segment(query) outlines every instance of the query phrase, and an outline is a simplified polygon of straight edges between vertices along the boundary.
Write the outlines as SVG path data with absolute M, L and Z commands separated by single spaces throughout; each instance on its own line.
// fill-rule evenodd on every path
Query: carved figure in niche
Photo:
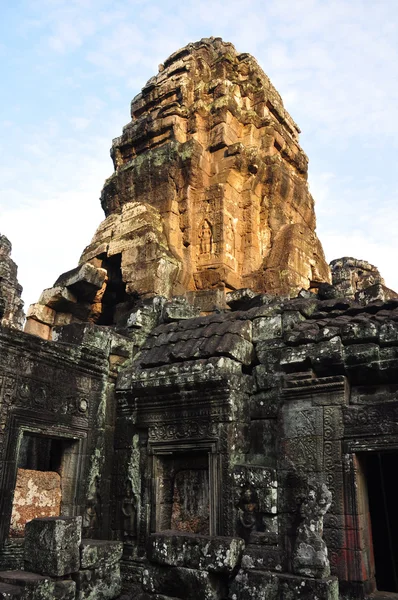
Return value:
M 182 469 L 175 474 L 173 486 L 173 501 L 171 519 L 171 529 L 174 530 L 207 535 L 209 534 L 209 491 L 208 474 L 205 469 Z
M 89 488 L 88 495 L 85 512 L 83 518 L 83 527 L 90 529 L 96 529 L 100 527 L 101 517 L 101 499 L 99 491 L 99 478 L 100 477 L 96 476 L 91 483 Z
M 122 512 L 123 532 L 124 537 L 127 541 L 137 537 L 137 499 L 134 493 L 132 483 L 128 478 L 126 481 L 125 496 L 122 503 L 121 512 Z
M 239 533 L 247 542 L 249 538 L 252 530 L 260 531 L 264 530 L 264 525 L 262 521 L 261 516 L 259 513 L 259 502 L 257 494 L 253 487 L 245 487 L 242 491 L 239 501 L 237 505 L 238 511 L 238 525 Z
M 301 504 L 300 511 L 301 522 L 297 529 L 297 534 L 296 541 L 293 552 L 293 572 L 298 575 L 315 578 L 322 578 L 330 576 L 330 566 L 328 556 L 327 546 L 322 538 L 323 532 L 323 517 L 330 507 L 333 496 L 325 484 L 310 480 L 308 483 L 308 492 Z
M 146 237 L 144 251 L 146 261 L 153 260 L 157 257 L 157 240 L 155 234 L 151 233 L 149 233 Z
M 209 222 L 205 220 L 202 225 L 199 237 L 200 239 L 200 254 L 208 254 L 212 253 L 213 249 L 213 235 L 211 226 Z
M 230 218 L 225 227 L 225 251 L 232 255 L 235 256 L 235 232 L 232 218 Z

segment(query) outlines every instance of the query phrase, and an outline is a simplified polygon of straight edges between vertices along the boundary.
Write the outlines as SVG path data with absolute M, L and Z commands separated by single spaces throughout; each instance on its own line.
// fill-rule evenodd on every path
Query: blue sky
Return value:
M 397 250 L 398 212 L 397 162 L 398 150 L 398 2 L 394 0 L 199 0 L 174 1 L 128 0 L 17 0 L 3 3 L 0 30 L 0 71 L 2 86 L 0 104 L 0 232 L 10 237 L 26 304 L 36 301 L 42 289 L 51 286 L 60 273 L 76 266 L 81 251 L 88 244 L 103 215 L 98 200 L 103 182 L 113 171 L 109 153 L 112 138 L 118 136 L 129 119 L 129 102 L 170 53 L 189 42 L 213 35 L 232 42 L 239 51 L 252 53 L 283 97 L 285 106 L 302 130 L 301 144 L 310 159 L 309 182 L 315 200 L 319 234 L 328 260 L 348 254 L 377 265 L 389 286 L 398 290 Z

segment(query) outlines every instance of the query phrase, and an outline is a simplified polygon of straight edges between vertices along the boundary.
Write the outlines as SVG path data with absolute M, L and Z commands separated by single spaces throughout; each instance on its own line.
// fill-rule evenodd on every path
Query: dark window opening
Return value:
M 64 448 L 64 440 L 37 436 L 25 434 L 22 439 L 20 448 L 18 466 L 19 469 L 27 469 L 31 470 L 60 472 L 62 456 Z
M 129 296 L 126 291 L 126 285 L 123 281 L 121 267 L 121 253 L 102 260 L 102 267 L 107 270 L 108 280 L 105 292 L 102 299 L 102 311 L 98 321 L 98 325 L 112 325 L 115 321 L 115 314 L 117 307 L 124 303 L 129 301 Z
M 398 463 L 398 452 L 369 452 L 361 454 L 361 463 L 363 464 L 367 483 L 370 518 L 372 533 L 377 590 L 385 592 L 398 592 L 398 513 L 397 509 L 398 501 L 398 483 L 395 475 Z

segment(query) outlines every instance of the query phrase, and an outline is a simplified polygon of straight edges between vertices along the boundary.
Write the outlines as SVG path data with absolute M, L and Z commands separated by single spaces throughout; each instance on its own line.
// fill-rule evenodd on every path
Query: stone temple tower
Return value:
M 101 195 L 102 206 L 106 216 L 80 258 L 81 274 L 77 271 L 60 277 L 54 285 L 58 292 L 47 291 L 38 303 L 62 313 L 61 324 L 68 322 L 67 314 L 78 320 L 91 320 L 100 324 L 115 323 L 115 306 L 158 295 L 167 298 L 217 289 L 226 292 L 242 288 L 279 295 L 293 295 L 319 282 L 330 282 L 330 271 L 315 231 L 314 201 L 308 190 L 307 177 L 308 160 L 298 142 L 299 129 L 285 109 L 281 98 L 252 55 L 238 53 L 233 45 L 211 37 L 188 45 L 169 57 L 131 103 L 131 120 L 124 128 L 121 136 L 113 140 L 111 152 L 115 171 L 105 182 Z M 96 280 L 100 289 L 97 293 L 87 293 L 87 286 L 76 284 L 76 277 Z M 33 310 L 34 319 L 39 319 L 43 309 Z M 61 286 L 68 288 L 68 294 L 58 294 Z
M 131 121 L 124 127 L 122 135 L 114 140 L 111 152 L 116 171 L 105 183 L 100 199 L 107 218 L 82 256 L 83 262 L 96 257 L 121 255 L 122 274 L 130 292 L 159 293 L 168 296 L 186 291 L 223 286 L 229 289 L 247 287 L 272 293 L 287 293 L 308 287 L 311 280 L 329 281 L 329 270 L 315 232 L 314 203 L 307 186 L 308 161 L 298 142 L 299 129 L 285 109 L 281 98 L 254 58 L 247 54 L 238 54 L 233 45 L 216 38 L 190 44 L 167 59 L 131 104 Z
M 274 88 L 251 56 L 237 53 L 232 45 L 213 38 L 190 44 L 170 57 L 132 102 L 132 119 L 111 147 L 116 172 L 105 182 L 101 201 L 106 215 L 76 268 L 62 274 L 28 311 L 25 332 L 18 331 L 22 306 L 9 241 L 0 236 L 0 580 L 0 597 L 12 600 L 89 600 L 353 600 L 398 598 L 398 492 L 394 475 L 398 462 L 398 299 L 372 264 L 346 256 L 331 262 L 332 282 L 315 229 L 314 205 L 307 186 L 307 160 L 298 143 L 298 131 Z

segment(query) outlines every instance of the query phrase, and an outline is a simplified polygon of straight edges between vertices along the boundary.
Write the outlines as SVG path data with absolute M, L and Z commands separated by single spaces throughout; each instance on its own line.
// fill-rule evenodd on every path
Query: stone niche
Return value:
M 244 439 L 242 431 L 245 427 L 244 405 L 247 400 L 246 379 L 237 377 L 240 368 L 239 363 L 229 360 L 210 359 L 209 363 L 196 366 L 197 387 L 192 389 L 190 370 L 183 367 L 181 372 L 167 369 L 166 383 L 160 390 L 157 386 L 158 379 L 164 377 L 164 370 L 151 369 L 149 378 L 140 379 L 140 372 L 124 372 L 125 378 L 118 391 L 119 403 L 125 404 L 123 415 L 136 414 L 136 432 L 149 438 L 147 448 L 142 450 L 141 461 L 146 454 L 148 464 L 147 476 L 143 479 L 142 504 L 148 499 L 149 513 L 145 513 L 143 505 L 140 514 L 136 543 L 140 545 L 140 535 L 145 536 L 147 518 L 154 533 L 172 529 L 177 532 L 213 535 L 230 535 L 234 527 L 235 514 L 232 473 L 229 466 L 233 464 L 234 456 L 242 456 Z M 117 422 L 116 438 L 125 436 L 126 416 Z M 178 401 L 173 392 L 176 385 L 182 386 L 183 401 Z M 118 475 L 123 482 L 126 476 L 123 472 Z
M 81 459 L 82 448 L 78 440 L 65 438 L 47 436 L 43 431 L 41 435 L 24 432 L 21 442 L 19 451 L 17 477 L 15 487 L 10 528 L 10 537 L 23 537 L 25 524 L 34 518 L 47 517 L 55 517 L 61 515 L 72 515 L 74 510 L 74 501 L 78 464 Z
M 192 451 L 187 448 L 174 448 L 174 452 L 170 446 L 166 450 L 157 448 L 154 455 L 155 495 L 154 501 L 155 515 L 155 531 L 170 530 L 200 534 L 210 534 L 210 520 L 209 458 L 207 453 L 196 449 Z

